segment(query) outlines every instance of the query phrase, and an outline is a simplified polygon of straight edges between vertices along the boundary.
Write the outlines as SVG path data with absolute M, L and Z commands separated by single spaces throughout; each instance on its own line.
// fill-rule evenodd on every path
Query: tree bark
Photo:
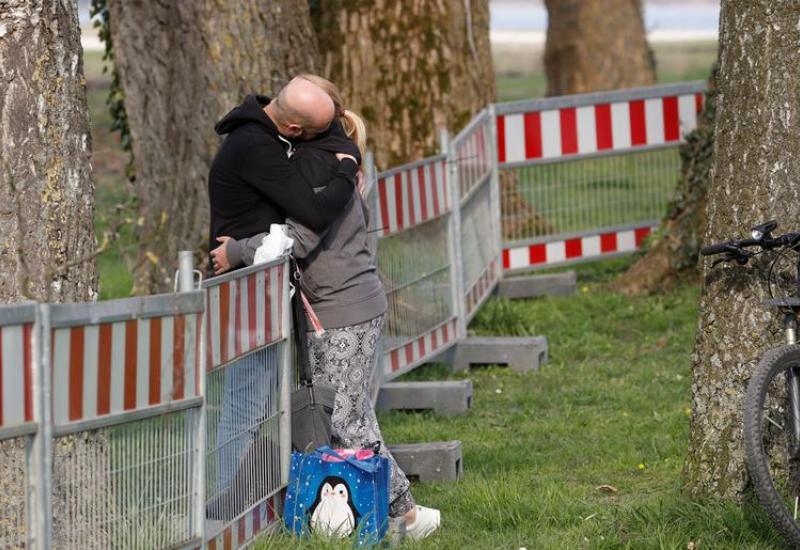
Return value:
M 90 137 L 77 10 L 73 2 L 58 2 L 54 0 L 0 0 L 0 162 L 0 297 L 0 304 L 29 299 L 56 302 L 83 301 L 96 299 L 97 281 L 95 262 L 91 259 L 95 246 L 93 221 L 94 207 L 94 185 L 90 163 Z
M 166 289 L 174 272 L 178 250 L 185 249 L 196 250 L 204 263 L 208 229 L 207 174 L 220 139 L 213 130 L 214 123 L 249 92 L 273 93 L 295 73 L 315 69 L 317 51 L 306 2 L 257 0 L 235 1 L 160 2 L 153 0 L 108 0 L 115 63 L 125 94 L 125 106 L 131 133 L 135 172 L 134 188 L 139 202 L 140 225 L 137 231 L 140 253 L 135 272 L 134 293 L 143 294 Z
M 719 77 L 713 166 L 706 213 L 705 244 L 748 235 L 750 226 L 775 217 L 784 231 L 797 230 L 796 221 L 800 216 L 800 145 L 795 128 L 800 112 L 797 100 L 800 77 L 793 69 L 800 61 L 800 30 L 797 25 L 797 7 L 792 3 L 763 0 L 723 0 L 721 4 Z M 692 410 L 689 451 L 683 474 L 689 494 L 697 497 L 712 496 L 737 499 L 746 484 L 743 447 L 741 407 L 745 385 L 758 359 L 768 347 L 779 344 L 780 317 L 760 303 L 769 294 L 755 267 L 725 266 L 710 270 L 710 259 L 703 262 L 704 283 L 693 359 Z
M 454 132 L 459 130 L 478 112 L 495 98 L 495 88 L 489 37 L 489 0 L 438 1 L 422 0 L 368 0 L 362 1 L 320 0 L 311 11 L 324 62 L 324 75 L 339 86 L 348 103 L 346 107 L 362 115 L 368 127 L 369 143 L 379 167 L 386 168 L 438 152 L 437 129 L 446 128 Z
M 94 184 L 90 163 L 90 138 L 77 3 L 52 0 L 0 0 L 0 178 L 0 303 L 12 303 L 30 299 L 46 302 L 92 301 L 97 295 L 94 224 Z M 26 545 L 26 536 L 20 525 L 24 525 L 25 503 L 24 437 L 0 441 L 0 532 L 5 535 L 4 542 L 14 547 Z M 59 439 L 59 447 L 69 438 Z M 63 503 L 57 496 L 54 505 Z
M 706 225 L 705 213 L 711 166 L 713 161 L 714 129 L 716 97 L 716 67 L 712 72 L 702 110 L 699 116 L 697 128 L 688 134 L 685 142 L 680 145 L 681 175 L 673 198 L 659 230 L 647 246 L 643 256 L 614 282 L 615 289 L 626 294 L 640 294 L 662 292 L 671 288 L 681 282 L 699 279 L 698 258 L 701 242 Z
M 548 84 L 547 95 L 551 96 L 635 87 L 649 85 L 655 83 L 655 67 L 653 54 L 648 45 L 639 0 L 545 0 L 549 18 L 544 58 Z

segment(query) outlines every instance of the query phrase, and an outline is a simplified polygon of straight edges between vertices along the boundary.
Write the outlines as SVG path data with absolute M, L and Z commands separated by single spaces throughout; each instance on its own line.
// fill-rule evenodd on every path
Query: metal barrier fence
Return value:
M 187 255 L 181 257 L 180 293 L 99 303 L 63 305 L 34 304 L 0 307 L 0 544 L 0 548 L 185 548 L 236 549 L 278 526 L 288 474 L 291 441 L 289 395 L 295 384 L 288 287 L 288 263 L 283 259 L 212 278 L 195 291 Z M 371 389 L 441 355 L 466 336 L 466 326 L 506 271 L 557 265 L 634 251 L 656 223 L 678 176 L 677 143 L 694 125 L 702 100 L 703 83 L 677 85 L 488 106 L 451 140 L 442 133 L 440 154 L 377 174 L 368 160 L 368 201 L 379 270 L 389 301 L 380 369 Z
M 184 548 L 240 548 L 257 534 L 275 528 L 282 509 L 282 490 L 287 484 L 290 437 L 288 403 L 293 378 L 288 333 L 288 285 L 285 259 L 213 279 L 197 290 L 184 280 L 181 293 L 94 303 L 54 305 L 32 304 L 0 307 L 0 532 L 0 548 L 133 549 Z
M 688 83 L 509 103 L 496 105 L 498 163 L 508 181 L 504 189 L 502 214 L 503 236 L 503 269 L 510 271 L 556 266 L 633 252 L 659 223 L 676 184 L 680 166 L 677 147 L 684 134 L 694 129 L 703 100 L 704 82 Z
M 442 154 L 371 176 L 371 224 L 379 239 L 377 245 L 377 262 L 380 275 L 386 289 L 389 305 L 384 333 L 383 379 L 389 381 L 451 347 L 456 339 L 458 312 L 453 291 L 458 267 L 453 261 L 451 246 L 454 233 L 454 201 L 451 191 L 446 154 Z

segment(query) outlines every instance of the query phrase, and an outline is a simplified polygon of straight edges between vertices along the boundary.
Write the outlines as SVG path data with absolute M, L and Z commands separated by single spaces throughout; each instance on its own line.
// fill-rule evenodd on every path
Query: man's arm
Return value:
M 257 189 L 267 198 L 272 201 L 289 217 L 314 230 L 322 230 L 329 226 L 339 215 L 351 198 L 358 168 L 357 163 L 348 158 L 341 160 L 337 170 L 328 182 L 313 182 L 317 185 L 327 185 L 326 189 L 316 194 L 311 187 L 290 163 L 278 143 L 253 146 L 243 169 L 243 175 L 246 181 Z M 279 155 L 275 148 L 281 149 Z

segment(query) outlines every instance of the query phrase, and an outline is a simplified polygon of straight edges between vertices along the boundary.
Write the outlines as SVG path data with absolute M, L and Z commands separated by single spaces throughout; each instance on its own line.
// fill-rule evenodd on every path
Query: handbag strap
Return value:
M 375 473 L 377 466 L 374 464 L 359 460 L 352 456 L 348 456 L 346 457 L 340 454 L 328 446 L 322 446 L 317 448 L 313 453 L 317 454 L 321 459 L 323 454 L 331 455 L 343 461 L 347 462 L 357 468 L 369 473 Z
M 300 381 L 301 385 L 308 386 L 312 386 L 312 377 L 309 352 L 306 340 L 306 336 L 308 332 L 308 322 L 303 303 L 301 298 L 298 278 L 299 269 L 294 258 L 290 256 L 290 276 L 295 288 L 291 301 L 295 343 L 300 360 Z

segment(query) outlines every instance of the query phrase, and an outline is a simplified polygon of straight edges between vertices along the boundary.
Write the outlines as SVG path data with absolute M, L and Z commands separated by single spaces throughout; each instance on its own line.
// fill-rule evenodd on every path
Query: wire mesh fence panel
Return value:
M 384 334 L 386 348 L 392 348 L 429 331 L 453 315 L 447 218 L 439 218 L 405 231 L 382 238 L 378 246 L 378 269 L 386 291 L 389 304 Z
M 280 396 L 283 349 L 286 341 L 246 355 L 209 374 L 207 380 L 207 449 L 206 468 L 207 518 L 214 523 L 206 529 L 210 535 L 282 487 L 280 418 L 281 410 Z
M 196 537 L 195 512 L 199 497 L 194 482 L 198 409 L 188 409 L 107 427 L 60 436 L 53 443 L 53 546 L 57 548 L 92 549 L 147 549 L 168 548 L 193 541 Z
M 460 232 L 462 255 L 462 268 L 466 307 L 465 313 L 469 317 L 474 313 L 480 302 L 490 290 L 492 284 L 499 277 L 499 267 L 498 258 L 500 251 L 491 198 L 491 188 L 488 180 L 472 195 L 461 209 Z
M 28 548 L 27 511 L 27 459 L 26 455 L 27 437 L 16 437 L 0 441 L 0 550 Z
M 680 168 L 680 159 L 676 146 L 663 149 L 521 167 L 510 170 L 516 179 L 516 188 L 504 190 L 502 218 L 504 227 L 511 228 L 504 233 L 506 241 L 522 241 L 543 235 L 556 235 L 661 219 L 677 184 Z M 525 201 L 513 203 L 509 193 L 515 193 Z M 530 223 L 532 213 L 540 219 L 542 223 Z
M 497 137 L 497 160 L 502 171 L 502 189 L 503 269 L 511 270 L 554 266 L 635 251 L 663 216 L 679 177 L 680 165 L 678 147 L 684 135 L 695 128 L 704 100 L 705 83 L 699 81 L 641 88 L 522 101 L 495 105 Z

